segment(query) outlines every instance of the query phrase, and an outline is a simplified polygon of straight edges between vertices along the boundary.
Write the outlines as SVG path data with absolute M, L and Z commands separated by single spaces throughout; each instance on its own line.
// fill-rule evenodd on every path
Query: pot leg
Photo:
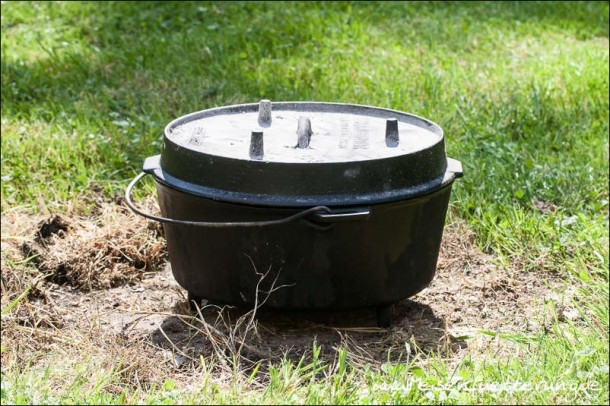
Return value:
M 391 306 L 385 305 L 387 306 L 378 306 L 376 309 L 376 317 L 378 326 L 382 328 L 386 328 L 390 327 L 391 323 L 391 311 L 390 313 Z
M 188 304 L 189 306 L 189 310 L 192 312 L 197 313 L 198 309 L 201 305 L 203 298 L 204 297 L 197 296 L 190 292 L 188 292 L 187 297 Z

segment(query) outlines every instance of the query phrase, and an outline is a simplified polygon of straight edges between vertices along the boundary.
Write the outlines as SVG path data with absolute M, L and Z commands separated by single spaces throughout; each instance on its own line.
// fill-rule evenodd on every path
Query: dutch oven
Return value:
M 204 110 L 175 119 L 165 127 L 162 154 L 145 158 L 142 172 L 131 181 L 125 193 L 128 205 L 135 213 L 163 223 L 171 267 L 175 279 L 188 293 L 190 304 L 204 299 L 225 304 L 299 310 L 375 307 L 383 316 L 391 304 L 414 295 L 429 285 L 435 273 L 452 182 L 463 174 L 460 162 L 446 156 L 443 131 L 438 125 L 426 119 L 400 111 L 361 105 L 317 102 L 272 102 L 263 100 L 259 103 L 234 105 Z M 131 200 L 131 189 L 147 173 L 154 177 L 161 216 L 155 216 L 137 209 Z

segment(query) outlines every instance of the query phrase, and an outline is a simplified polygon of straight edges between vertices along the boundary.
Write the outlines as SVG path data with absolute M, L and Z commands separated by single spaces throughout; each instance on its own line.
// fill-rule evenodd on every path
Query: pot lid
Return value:
M 461 174 L 461 170 L 448 171 L 442 128 L 429 120 L 399 111 L 361 105 L 313 102 L 273 102 L 264 99 L 259 103 L 235 105 L 204 110 L 181 117 L 168 124 L 164 133 L 164 147 L 160 158 L 149 160 L 144 169 L 154 172 L 159 181 L 187 192 L 219 200 L 279 206 L 301 206 L 310 204 L 343 205 L 381 202 L 412 197 L 434 191 Z

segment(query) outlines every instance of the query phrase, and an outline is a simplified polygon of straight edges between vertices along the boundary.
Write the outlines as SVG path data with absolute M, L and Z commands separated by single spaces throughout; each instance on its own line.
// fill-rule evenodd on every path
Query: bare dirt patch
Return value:
M 357 364 L 378 366 L 387 361 L 438 353 L 448 358 L 461 358 L 467 352 L 483 351 L 492 343 L 476 332 L 483 330 L 500 333 L 536 334 L 544 330 L 550 319 L 545 303 L 552 300 L 559 308 L 573 294 L 556 275 L 540 272 L 525 272 L 496 265 L 494 258 L 476 249 L 474 235 L 461 223 L 448 224 L 445 229 L 436 278 L 429 287 L 417 295 L 394 305 L 391 310 L 392 327 L 385 329 L 377 327 L 375 313 L 372 309 L 325 312 L 295 312 L 258 310 L 255 318 L 244 310 L 206 305 L 198 318 L 190 314 L 184 292 L 175 281 L 165 255 L 165 244 L 159 226 L 138 217 L 119 204 L 107 201 L 89 218 L 61 216 L 31 216 L 19 211 L 4 212 L 2 216 L 2 309 L 28 288 L 28 295 L 2 318 L 2 343 L 9 349 L 2 354 L 2 365 L 23 365 L 49 361 L 49 354 L 63 353 L 78 358 L 96 359 L 108 368 L 120 368 L 120 384 L 142 387 L 160 383 L 167 377 L 188 381 L 196 378 L 195 372 L 201 369 L 201 359 L 214 360 L 221 370 L 230 371 L 233 355 L 245 371 L 260 361 L 276 361 L 285 356 L 291 359 L 311 358 L 314 343 L 321 348 L 320 360 L 335 363 L 338 347 L 348 347 L 348 358 Z M 148 201 L 151 210 L 155 203 Z

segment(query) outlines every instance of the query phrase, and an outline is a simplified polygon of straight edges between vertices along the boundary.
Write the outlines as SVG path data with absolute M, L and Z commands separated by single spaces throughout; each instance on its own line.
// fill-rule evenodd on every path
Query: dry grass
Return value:
M 5 216 L 5 221 L 13 225 L 12 230 L 17 230 L 22 236 L 16 239 L 14 235 L 3 236 L 3 240 L 22 241 L 20 245 L 24 261 L 29 262 L 42 274 L 44 279 L 59 285 L 67 285 L 85 291 L 96 289 L 105 289 L 138 282 L 145 272 L 149 272 L 160 266 L 165 259 L 165 247 L 160 227 L 154 223 L 143 224 L 140 220 L 131 216 L 127 209 L 119 205 L 104 205 L 94 217 L 74 217 L 68 218 L 56 215 L 41 219 L 37 217 L 28 217 L 28 223 L 24 221 L 23 216 Z M 20 275 L 3 267 L 3 291 L 19 290 L 13 285 L 18 282 L 12 278 Z

